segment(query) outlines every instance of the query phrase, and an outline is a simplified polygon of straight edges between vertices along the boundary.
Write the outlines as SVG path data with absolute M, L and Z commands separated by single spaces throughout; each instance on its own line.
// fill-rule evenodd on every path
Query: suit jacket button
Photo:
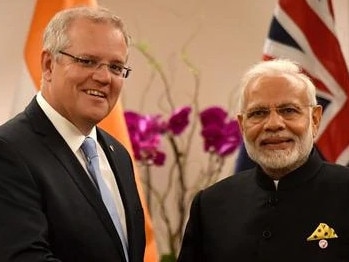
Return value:
M 268 239 L 272 236 L 272 233 L 268 230 L 264 230 L 262 234 L 263 238 Z

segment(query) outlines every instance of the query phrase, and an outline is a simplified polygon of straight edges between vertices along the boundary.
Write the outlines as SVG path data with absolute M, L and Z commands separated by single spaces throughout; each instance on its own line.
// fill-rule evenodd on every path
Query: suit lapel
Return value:
M 55 128 L 39 106 L 34 98 L 26 109 L 26 113 L 33 128 L 34 132 L 41 136 L 45 144 L 45 145 L 61 164 L 78 188 L 87 200 L 96 211 L 97 215 L 101 219 L 103 224 L 111 236 L 117 244 L 122 250 L 122 247 L 120 239 L 107 210 L 100 195 L 92 183 L 75 155 Z
M 111 168 L 118 185 L 119 190 L 125 211 L 127 230 L 128 240 L 130 248 L 129 251 L 130 258 L 132 255 L 133 241 L 134 243 L 137 232 L 135 232 L 134 223 L 135 216 L 137 216 L 139 211 L 141 213 L 143 212 L 140 206 L 137 210 L 135 205 L 135 201 L 137 197 L 138 192 L 132 176 L 130 176 L 130 172 L 133 170 L 131 161 L 124 152 L 120 150 L 124 150 L 121 145 L 117 144 L 114 140 L 99 129 L 97 129 L 97 133 L 98 139 L 106 155 Z M 128 197 L 126 196 L 134 195 L 136 197 Z
M 121 175 L 126 173 L 126 171 L 124 171 L 124 165 L 125 165 L 124 161 L 120 161 L 116 156 L 117 154 L 118 146 L 106 136 L 105 136 L 101 133 L 100 129 L 97 129 L 97 132 L 98 140 L 104 151 L 108 160 L 110 166 L 112 170 L 119 189 L 121 198 L 126 212 L 125 211 L 126 218 L 127 220 L 127 214 L 129 214 L 126 209 L 129 205 L 128 204 L 128 199 L 126 195 L 128 191 L 128 185 L 127 176 Z

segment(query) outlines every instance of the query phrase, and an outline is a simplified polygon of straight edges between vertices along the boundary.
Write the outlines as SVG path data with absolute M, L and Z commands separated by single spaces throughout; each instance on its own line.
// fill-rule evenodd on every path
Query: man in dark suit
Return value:
M 104 8 L 80 7 L 59 12 L 51 21 L 45 30 L 43 48 L 41 57 L 42 71 L 42 89 L 24 111 L 0 127 L 0 262 L 15 261 L 65 261 L 142 262 L 145 248 L 144 216 L 135 182 L 132 164 L 129 154 L 118 141 L 95 125 L 108 115 L 116 103 L 123 83 L 130 70 L 126 65 L 128 54 L 129 38 L 121 20 Z M 94 153 L 91 157 L 85 152 L 82 146 L 87 140 L 92 141 Z M 97 156 L 97 163 L 91 160 Z
M 349 168 L 324 162 L 314 147 L 314 139 L 318 131 L 323 108 L 317 104 L 314 85 L 295 63 L 287 60 L 274 60 L 260 63 L 248 70 L 241 82 L 240 112 L 238 118 L 247 152 L 253 161 L 257 163 L 256 167 L 233 175 L 198 193 L 193 201 L 178 261 L 183 262 L 269 261 L 287 262 L 302 261 L 349 261 Z

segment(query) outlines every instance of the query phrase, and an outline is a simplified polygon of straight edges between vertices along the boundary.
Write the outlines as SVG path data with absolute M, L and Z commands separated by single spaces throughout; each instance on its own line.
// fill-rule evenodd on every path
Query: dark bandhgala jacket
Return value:
M 56 130 L 34 99 L 26 109 L 12 120 L 0 127 L 0 262 L 12 261 L 35 262 L 42 261 L 87 262 L 91 261 L 116 262 L 126 262 L 121 243 L 116 230 L 100 196 L 86 174 L 84 169 L 64 140 Z M 118 184 L 126 215 L 130 262 L 142 262 L 145 248 L 144 220 L 143 211 L 136 187 L 131 159 L 124 147 L 112 137 L 98 128 L 97 135 L 100 144 L 105 152 Z
M 236 261 L 273 261 L 277 262 L 314 261 L 318 262 L 323 261 L 330 262 L 349 261 L 349 168 L 324 162 L 314 150 L 305 164 L 279 181 L 277 190 L 273 182 L 259 167 L 233 175 L 198 193 L 192 203 L 191 211 L 178 261 L 182 262 L 203 261 L 217 262 Z

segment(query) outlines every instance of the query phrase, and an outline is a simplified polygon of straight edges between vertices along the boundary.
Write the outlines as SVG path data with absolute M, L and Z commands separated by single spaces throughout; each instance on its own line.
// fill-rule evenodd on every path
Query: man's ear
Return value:
M 237 116 L 238 123 L 239 125 L 240 133 L 243 134 L 243 115 L 240 113 L 238 113 Z
M 46 82 L 51 82 L 52 76 L 53 65 L 54 59 L 53 55 L 49 52 L 44 50 L 41 54 L 41 65 L 43 80 Z
M 320 124 L 320 123 L 322 116 L 322 107 L 321 105 L 317 105 L 313 107 L 312 112 L 312 118 L 313 134 L 314 139 L 317 134 Z

